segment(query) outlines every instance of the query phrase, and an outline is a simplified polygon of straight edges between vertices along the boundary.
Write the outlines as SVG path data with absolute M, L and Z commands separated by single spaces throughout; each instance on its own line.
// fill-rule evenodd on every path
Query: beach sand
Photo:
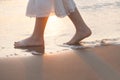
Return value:
M 55 16 L 50 17 L 46 26 L 45 33 L 45 47 L 46 51 L 44 55 L 35 56 L 30 53 L 37 52 L 39 52 L 39 47 L 37 48 L 21 49 L 15 49 L 13 45 L 15 41 L 18 41 L 23 39 L 31 35 L 32 32 L 34 27 L 34 23 L 35 19 L 33 18 L 26 17 L 25 14 L 27 3 L 28 0 L 0 0 L 0 80 L 120 80 L 120 1 L 118 0 L 86 0 L 88 1 L 82 0 L 75 0 L 75 1 L 80 12 L 83 18 L 92 31 L 92 35 L 84 40 L 83 41 L 83 45 L 85 46 L 70 46 L 64 45 L 62 44 L 70 40 L 70 38 L 74 35 L 75 31 L 74 25 L 73 25 L 68 17 L 62 18 L 62 19 Z
M 69 50 L 53 53 L 45 53 L 44 55 L 34 56 L 35 55 L 31 56 L 16 57 L 12 57 L 12 56 L 7 58 L 3 57 L 0 58 L 0 80 L 120 80 L 120 47 L 119 45 L 117 46 L 112 45 L 108 46 L 104 46 L 92 48 L 84 49 L 77 49 Z

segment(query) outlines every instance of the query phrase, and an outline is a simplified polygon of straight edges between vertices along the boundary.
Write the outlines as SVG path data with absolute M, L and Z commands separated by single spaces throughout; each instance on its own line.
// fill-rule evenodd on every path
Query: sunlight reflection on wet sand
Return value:
M 27 3 L 27 1 L 21 0 L 6 0 L 4 1 L 0 1 L 0 45 L 0 56 L 12 56 L 17 55 L 21 56 L 22 55 L 31 55 L 31 52 L 26 52 L 26 50 L 16 49 L 14 49 L 14 45 L 13 47 L 14 41 L 18 41 L 31 35 L 32 32 L 34 28 L 34 23 L 35 19 L 34 18 L 30 18 L 25 16 L 25 11 Z M 79 4 L 80 4 L 78 0 L 78 5 L 79 11 L 81 11 L 81 13 L 85 21 L 89 26 L 91 29 L 93 33 L 92 36 L 84 40 L 83 43 L 86 45 L 92 45 L 101 44 L 101 41 L 106 41 L 105 44 L 107 43 L 118 44 L 120 43 L 120 21 L 119 23 L 120 19 L 120 10 L 119 5 L 115 5 L 117 4 L 117 2 L 113 2 L 113 5 L 104 6 L 105 4 L 104 2 L 103 7 L 97 7 L 94 5 L 90 5 L 88 6 L 93 6 L 88 8 L 84 7 L 89 4 L 79 6 Z M 55 16 L 51 16 L 48 21 L 45 31 L 45 39 L 46 53 L 48 53 L 65 50 L 70 50 L 71 48 L 71 46 L 69 47 L 62 44 L 68 41 L 69 41 L 74 34 L 75 32 L 74 25 L 73 25 L 68 17 L 62 18 L 62 19 Z M 99 5 L 98 3 L 93 2 L 94 4 Z M 93 7 L 96 7 L 95 10 Z M 83 7 L 85 8 L 82 8 Z

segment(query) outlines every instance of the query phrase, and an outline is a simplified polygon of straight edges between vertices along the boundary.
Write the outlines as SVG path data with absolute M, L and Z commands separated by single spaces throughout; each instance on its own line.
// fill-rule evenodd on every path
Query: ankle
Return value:
M 76 32 L 76 34 L 82 34 L 80 35 L 85 34 L 89 36 L 92 34 L 91 30 L 87 27 L 85 28 L 77 29 Z
M 40 38 L 32 36 L 31 36 L 28 38 L 32 41 L 35 41 L 37 43 L 44 44 L 44 38 Z

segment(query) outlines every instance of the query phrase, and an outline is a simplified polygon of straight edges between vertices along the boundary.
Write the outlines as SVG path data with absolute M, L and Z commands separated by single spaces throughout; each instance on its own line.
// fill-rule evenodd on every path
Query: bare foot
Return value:
M 44 44 L 44 40 L 40 40 L 34 39 L 31 37 L 25 39 L 14 43 L 15 48 L 26 47 L 38 47 L 42 46 L 43 48 Z
M 65 44 L 70 45 L 78 45 L 80 41 L 84 39 L 85 38 L 89 37 L 91 35 L 91 31 L 88 27 L 85 31 L 81 31 L 77 32 L 76 33 L 72 39 L 68 42 Z

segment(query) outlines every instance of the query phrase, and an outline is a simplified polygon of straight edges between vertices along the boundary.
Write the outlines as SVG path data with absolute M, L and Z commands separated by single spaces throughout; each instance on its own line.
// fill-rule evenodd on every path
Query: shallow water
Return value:
M 75 31 L 74 26 L 68 18 L 69 17 L 62 18 L 58 18 L 55 16 L 50 17 L 47 24 L 45 32 L 45 39 L 46 53 L 50 53 L 58 51 L 67 50 L 71 50 L 71 48 L 79 48 L 92 47 L 106 45 L 112 44 L 117 45 L 115 44 L 120 44 L 120 14 L 120 0 L 76 0 L 75 1 L 80 12 L 82 16 L 87 24 L 91 29 L 93 33 L 90 37 L 84 40 L 83 40 L 82 44 L 85 46 L 70 46 L 64 45 L 62 44 L 70 40 L 74 34 Z M 27 37 L 30 36 L 33 30 L 34 26 L 34 18 L 30 18 L 25 16 L 25 12 L 27 4 L 27 1 L 25 0 L 0 0 L 0 45 L 0 57 L 4 56 L 7 57 L 19 55 L 20 56 L 27 56 L 31 55 L 31 51 L 28 51 L 20 49 L 14 49 L 13 43 L 15 42 L 13 41 L 17 41 Z

